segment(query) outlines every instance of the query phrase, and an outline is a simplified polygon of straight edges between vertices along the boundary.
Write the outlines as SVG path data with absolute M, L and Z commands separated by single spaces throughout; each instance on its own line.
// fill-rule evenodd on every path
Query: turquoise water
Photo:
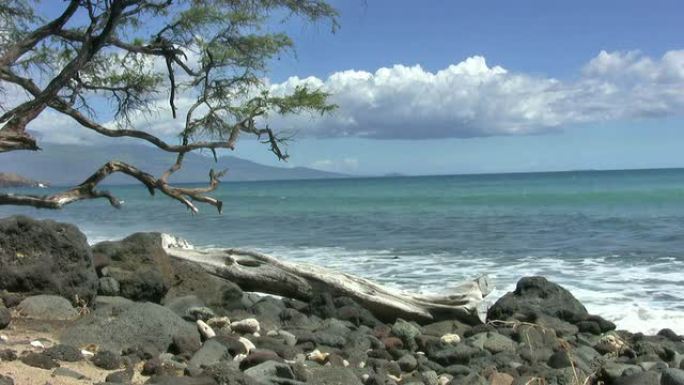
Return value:
M 257 248 L 283 258 L 308 261 L 376 279 L 400 288 L 424 291 L 443 291 L 451 284 L 484 273 L 494 276 L 498 288 L 493 297 L 511 289 L 516 280 L 523 275 L 543 274 L 569 287 L 592 310 L 617 321 L 621 327 L 646 331 L 663 326 L 684 329 L 684 307 L 684 170 L 644 170 L 636 171 L 592 171 L 552 173 L 383 178 L 266 182 L 224 183 L 214 195 L 224 201 L 224 215 L 219 215 L 209 206 L 200 206 L 201 214 L 192 216 L 180 204 L 160 195 L 151 199 L 144 188 L 138 185 L 110 187 L 111 191 L 126 202 L 122 210 L 110 209 L 105 201 L 81 202 L 59 212 L 21 208 L 0 208 L 0 215 L 20 213 L 75 223 L 85 231 L 91 242 L 120 237 L 135 231 L 159 231 L 177 234 L 197 245 Z

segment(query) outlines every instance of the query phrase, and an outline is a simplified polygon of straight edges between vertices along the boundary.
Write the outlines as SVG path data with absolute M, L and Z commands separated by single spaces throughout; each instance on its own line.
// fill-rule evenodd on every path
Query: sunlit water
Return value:
M 201 213 L 192 217 L 180 204 L 162 196 L 152 197 L 139 185 L 111 187 L 111 191 L 126 201 L 123 210 L 110 209 L 105 201 L 81 202 L 59 212 L 21 208 L 0 208 L 0 216 L 18 213 L 75 223 L 88 235 L 90 242 L 119 238 L 136 231 L 162 231 L 182 236 L 197 245 L 255 248 L 285 259 L 305 261 L 368 277 L 398 288 L 439 293 L 460 281 L 487 273 L 495 279 L 496 289 L 489 302 L 512 289 L 520 276 L 543 275 L 569 288 L 591 311 L 617 322 L 619 327 L 635 331 L 654 332 L 666 326 L 684 334 L 684 170 L 628 171 L 353 179 L 274 182 L 224 183 L 215 194 L 224 201 L 224 215 L 218 215 L 212 208 L 200 205 Z

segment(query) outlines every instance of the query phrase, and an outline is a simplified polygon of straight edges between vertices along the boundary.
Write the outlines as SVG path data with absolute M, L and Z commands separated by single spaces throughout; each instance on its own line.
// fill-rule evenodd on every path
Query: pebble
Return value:
M 121 356 L 110 351 L 103 350 L 96 353 L 92 359 L 93 364 L 98 367 L 107 370 L 112 370 L 119 369 L 122 364 Z
M 80 373 L 70 369 L 66 368 L 59 367 L 54 370 L 51 375 L 53 377 L 58 377 L 56 376 L 73 378 L 79 380 L 90 380 L 88 377 Z
M 244 319 L 240 321 L 235 321 L 230 324 L 231 329 L 236 333 L 245 334 L 250 334 L 255 333 L 260 331 L 260 325 L 259 321 L 253 318 L 247 318 L 249 319 Z
M 440 340 L 444 343 L 446 344 L 453 345 L 458 344 L 461 340 L 460 336 L 457 334 L 450 333 L 442 336 L 441 336 Z
M 61 366 L 51 358 L 43 353 L 29 353 L 29 354 L 21 358 L 20 361 L 29 366 L 35 367 L 43 369 L 53 369 Z
M 196 323 L 198 327 L 200 334 L 202 335 L 205 340 L 212 338 L 216 336 L 216 334 L 212 328 L 203 321 L 201 320 L 197 320 Z
M 252 351 L 256 349 L 256 346 L 249 340 L 243 337 L 239 337 L 239 342 L 244 346 L 245 350 L 247 353 L 248 354 Z

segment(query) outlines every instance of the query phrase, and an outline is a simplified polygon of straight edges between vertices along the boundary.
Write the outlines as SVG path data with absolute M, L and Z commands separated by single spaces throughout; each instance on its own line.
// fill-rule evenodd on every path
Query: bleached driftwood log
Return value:
M 167 235 L 162 243 L 169 256 L 197 263 L 211 274 L 231 281 L 239 285 L 243 290 L 265 293 L 307 301 L 317 293 L 328 292 L 334 296 L 349 296 L 380 319 L 384 321 L 392 321 L 398 318 L 423 322 L 456 319 L 471 324 L 477 324 L 482 322 L 478 314 L 478 306 L 491 290 L 489 277 L 483 276 L 455 287 L 447 295 L 423 295 L 400 292 L 386 288 L 366 279 L 308 264 L 287 262 L 258 252 L 236 249 L 195 249 L 185 241 Z

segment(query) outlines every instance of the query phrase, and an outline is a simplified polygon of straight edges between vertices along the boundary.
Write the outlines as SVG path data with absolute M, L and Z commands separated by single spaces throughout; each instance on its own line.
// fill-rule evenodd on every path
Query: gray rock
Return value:
M 199 334 L 196 326 L 183 320 L 170 310 L 162 306 L 151 303 L 132 303 L 116 309 L 111 308 L 97 309 L 87 316 L 80 319 L 73 325 L 65 329 L 61 337 L 61 342 L 77 346 L 82 346 L 93 343 L 104 349 L 119 352 L 125 349 L 134 349 L 140 347 L 158 352 L 166 352 L 172 343 L 175 336 L 183 336 L 199 341 Z
M 158 376 L 151 379 L 148 383 L 156 385 L 217 385 L 217 382 L 211 378 L 207 376 L 193 377 L 181 377 L 169 376 L 163 375 L 165 376 Z
M 71 362 L 75 362 L 83 360 L 83 357 L 81 353 L 80 349 L 69 345 L 59 344 L 45 350 L 45 354 L 53 359 L 60 361 Z
M 187 309 L 184 318 L 191 321 L 195 321 L 199 320 L 206 321 L 211 318 L 215 316 L 215 313 L 210 308 L 203 306 L 195 306 Z
M 198 307 L 204 307 L 205 305 L 201 299 L 194 295 L 187 295 L 178 297 L 166 299 L 163 302 L 164 306 L 170 309 L 180 317 L 186 317 L 190 309 Z
M 657 385 L 661 384 L 661 374 L 656 372 L 650 371 L 645 372 L 637 373 L 617 378 L 613 384 L 614 385 Z
M 16 293 L 41 294 L 55 294 L 72 300 L 77 296 L 88 303 L 95 297 L 97 289 L 97 276 L 92 261 L 91 250 L 84 235 L 74 226 L 49 220 L 36 220 L 23 216 L 13 216 L 0 220 L 0 290 L 4 289 Z
M 245 370 L 245 374 L 250 376 L 259 382 L 268 383 L 277 382 L 271 379 L 275 378 L 296 379 L 292 370 L 287 364 L 274 361 L 267 361 Z
M 10 324 L 11 320 L 11 313 L 8 309 L 3 306 L 0 306 L 0 330 L 4 329 L 5 328 Z
M 0 375 L 0 385 L 14 385 L 14 382 L 12 378 L 8 376 L 2 375 Z
M 101 277 L 98 282 L 98 294 L 106 296 L 116 296 L 120 295 L 120 285 L 118 281 L 114 278 L 110 277 Z
M 606 379 L 611 383 L 615 382 L 615 380 L 622 376 L 626 376 L 635 374 L 643 371 L 642 368 L 636 365 L 624 364 L 619 363 L 615 362 L 607 362 L 601 369 L 601 373 L 602 377 Z
M 29 366 L 35 367 L 43 369 L 51 369 L 61 366 L 48 356 L 42 353 L 29 353 L 28 355 L 21 357 L 20 361 Z
M 567 367 L 571 367 L 573 363 L 572 362 L 567 352 L 561 350 L 553 354 L 548 360 L 547 365 L 552 368 L 557 369 L 565 368 Z
M 105 379 L 106 382 L 117 383 L 123 383 L 123 384 L 131 382 L 134 375 L 133 369 L 126 369 L 119 371 L 113 372 L 108 374 Z
M 62 297 L 54 295 L 38 295 L 25 298 L 16 308 L 22 316 L 27 318 L 45 320 L 71 320 L 78 317 L 78 313 L 68 300 Z
M 684 385 L 684 370 L 671 368 L 672 369 L 667 369 L 662 372 L 661 385 Z
M 203 373 L 209 376 L 222 385 L 261 385 L 256 380 L 240 371 L 233 362 L 222 362 L 205 369 Z
M 362 385 L 361 380 L 355 375 L 353 370 L 346 368 L 314 368 L 313 367 L 311 377 L 316 385 Z
M 80 380 L 90 380 L 88 377 L 80 373 L 68 368 L 64 368 L 60 367 L 55 369 L 52 373 L 52 377 L 66 377 L 75 379 Z
M 585 307 L 567 290 L 543 277 L 525 277 L 518 281 L 514 292 L 509 292 L 497 301 L 487 312 L 487 320 L 529 319 L 539 314 L 544 314 L 570 322 L 576 322 L 586 319 L 589 315 Z
M 211 366 L 218 363 L 226 358 L 231 359 L 230 355 L 226 346 L 214 339 L 209 339 L 204 344 L 192 357 L 188 364 L 191 368 L 199 368 Z
M 401 339 L 409 350 L 415 351 L 417 347 L 417 342 L 416 344 L 415 338 L 421 334 L 421 330 L 413 324 L 408 322 L 401 319 L 398 319 L 392 326 L 391 332 L 395 336 Z
M 516 348 L 515 342 L 510 338 L 497 333 L 489 332 L 483 344 L 483 348 L 494 354 L 502 352 L 515 352 Z
M 8 349 L 0 349 L 0 362 L 3 361 L 15 361 L 17 358 L 17 354 L 14 350 Z
M 403 372 L 410 372 L 412 371 L 417 367 L 418 363 L 416 359 L 413 355 L 409 354 L 404 354 L 398 361 L 397 359 L 397 363 Z
M 98 367 L 107 370 L 112 370 L 119 369 L 122 364 L 122 360 L 120 355 L 107 350 L 98 351 L 92 359 L 93 364 Z

